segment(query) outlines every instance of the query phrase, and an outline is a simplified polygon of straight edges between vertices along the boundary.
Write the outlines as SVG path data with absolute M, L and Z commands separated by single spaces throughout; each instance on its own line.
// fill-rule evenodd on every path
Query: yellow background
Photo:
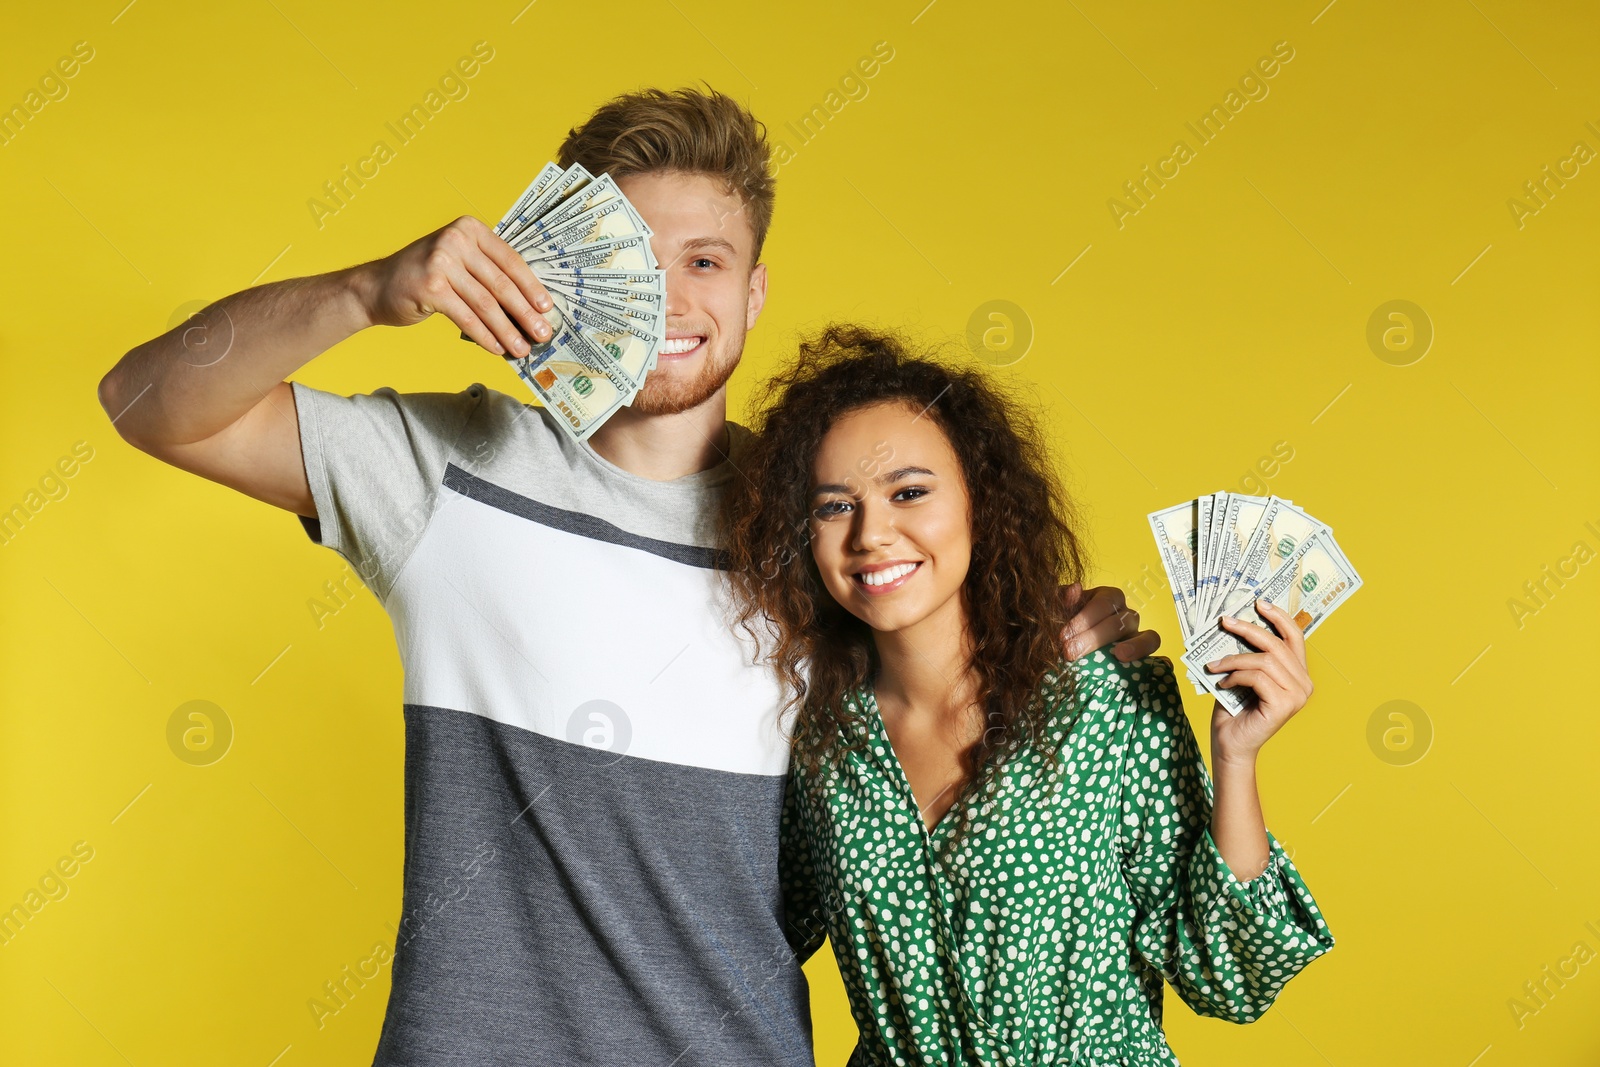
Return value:
M 1596 347 L 1600 165 L 1592 161 L 1519 227 L 1506 202 L 1581 141 L 1600 151 L 1595 10 L 1586 4 L 1304 2 L 1140 11 L 1116 4 L 810 3 L 785 10 L 699 1 L 328 5 L 291 0 L 235 5 L 105 2 L 19 8 L 0 42 L 0 105 L 18 102 L 78 40 L 95 55 L 0 153 L 4 216 L 0 508 L 20 504 L 78 440 L 94 454 L 0 551 L 3 575 L 0 906 L 16 902 L 79 840 L 95 853 L 0 954 L 0 1061 L 22 1064 L 369 1063 L 388 994 L 385 975 L 318 1031 L 306 1001 L 390 934 L 399 907 L 402 837 L 401 674 L 389 622 L 366 591 L 318 628 L 307 605 L 343 567 L 288 515 L 160 464 L 120 442 L 94 395 L 103 371 L 180 312 L 257 282 L 315 273 L 384 255 L 465 212 L 495 221 L 572 126 L 616 91 L 704 79 L 748 101 L 790 150 L 767 254 L 773 288 L 734 392 L 734 409 L 801 330 L 838 317 L 912 326 L 927 338 L 960 337 L 979 305 L 1001 299 L 1021 307 L 1035 335 L 1027 355 L 998 373 L 1046 409 L 1061 461 L 1091 520 L 1099 582 L 1134 585 L 1159 569 L 1144 513 L 1205 491 L 1233 489 L 1282 441 L 1294 451 L 1267 483 L 1330 523 L 1367 584 L 1312 642 L 1316 698 L 1263 753 L 1263 807 L 1327 914 L 1338 943 L 1248 1028 L 1195 1017 L 1169 992 L 1168 1038 L 1186 1064 L 1594 1064 L 1600 1049 L 1600 852 L 1595 849 L 1596 700 L 1579 677 L 1600 594 Z M 368 330 L 296 376 L 338 392 L 524 387 L 438 317 L 417 328 Z M 321 229 L 306 204 L 481 39 L 495 57 Z M 167 748 L 168 717 L 195 698 L 224 708 L 236 737 L 220 763 L 190 767 Z M 1368 348 L 1367 318 L 1393 298 L 1424 308 L 1436 335 L 1421 361 L 1395 367 Z M 1295 54 L 1208 146 L 1185 131 L 1281 40 Z M 820 1062 L 841 1064 L 854 1035 L 827 953 L 812 962 Z M 789 129 L 883 40 L 894 57 L 803 147 Z M 1107 202 L 1182 137 L 1196 157 L 1119 229 Z M 1583 541 L 1584 564 L 1521 624 L 1507 603 Z M 1374 712 L 1405 700 L 1428 752 L 1368 742 Z M 1182 649 L 1173 611 L 1157 597 L 1145 611 L 1175 657 Z M 1587 945 L 1539 1002 L 1524 990 Z M 1191 720 L 1206 738 L 1210 703 L 1189 697 Z

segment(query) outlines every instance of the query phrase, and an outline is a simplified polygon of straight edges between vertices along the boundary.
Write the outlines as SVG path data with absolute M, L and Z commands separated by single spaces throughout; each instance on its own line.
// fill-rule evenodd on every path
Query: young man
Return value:
M 779 728 L 777 683 L 730 628 L 719 599 L 717 508 L 748 432 L 726 420 L 726 385 L 766 299 L 767 271 L 759 256 L 773 210 L 773 185 L 762 127 L 735 101 L 714 92 L 650 90 L 613 99 L 564 141 L 559 162 L 610 173 L 654 231 L 653 250 L 667 273 L 668 340 L 641 393 L 580 445 L 535 405 L 476 383 L 458 393 L 336 395 L 284 380 L 321 352 L 370 325 L 411 325 L 441 312 L 492 353 L 527 351 L 513 322 L 542 342 L 549 297 L 525 262 L 481 221 L 465 216 L 383 259 L 322 275 L 267 284 L 221 299 L 192 321 L 131 350 L 100 383 L 99 398 L 125 440 L 162 460 L 299 515 L 310 537 L 348 559 L 392 616 L 405 674 L 405 877 L 391 993 L 375 1063 L 811 1065 L 809 1010 L 803 974 L 786 947 L 776 850 L 789 751 Z M 1111 589 L 1087 598 L 1064 639 L 1073 658 L 1118 638 L 1124 659 L 1147 655 L 1159 644 Z

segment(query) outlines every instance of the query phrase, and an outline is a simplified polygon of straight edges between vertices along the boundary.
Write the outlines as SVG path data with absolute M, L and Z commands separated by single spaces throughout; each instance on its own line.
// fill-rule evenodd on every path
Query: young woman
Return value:
M 1254 770 L 1259 748 L 1304 705 L 1311 691 L 1301 632 L 1283 611 L 1257 606 L 1281 636 L 1245 623 L 1231 628 L 1259 652 L 1227 657 L 1210 666 L 1257 697 L 1237 719 L 1215 706 L 1210 730 L 1215 791 L 1184 713 L 1169 661 L 1155 657 L 1124 664 L 1102 650 L 1067 664 L 1056 641 L 1064 621 L 1057 583 L 1082 578 L 1085 548 L 1033 425 L 975 373 L 911 355 L 895 336 L 837 325 L 803 346 L 796 364 L 773 381 L 731 510 L 731 574 L 746 626 L 765 646 L 794 695 L 793 769 L 783 839 L 788 930 L 803 959 L 830 937 L 862 1037 L 850 1064 L 1176 1064 L 1161 1029 L 1163 978 L 1198 1012 L 1243 1023 L 1259 1018 L 1289 979 L 1334 944 L 1315 902 L 1261 815 Z

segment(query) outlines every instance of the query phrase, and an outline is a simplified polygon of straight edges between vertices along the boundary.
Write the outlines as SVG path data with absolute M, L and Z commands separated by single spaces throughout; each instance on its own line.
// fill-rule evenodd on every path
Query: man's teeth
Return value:
M 659 350 L 661 354 L 671 355 L 680 354 L 691 350 L 700 344 L 704 338 L 697 336 L 682 338 L 666 339 Z
M 859 575 L 863 583 L 870 586 L 879 586 L 888 584 L 912 572 L 918 565 L 913 563 L 907 563 L 871 572 L 866 572 Z

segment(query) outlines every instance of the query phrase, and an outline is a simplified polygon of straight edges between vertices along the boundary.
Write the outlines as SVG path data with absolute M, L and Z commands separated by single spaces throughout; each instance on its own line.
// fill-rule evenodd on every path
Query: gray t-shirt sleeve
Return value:
M 312 541 L 338 552 L 381 600 L 386 599 L 394 581 L 421 535 L 436 503 L 446 464 L 458 458 L 466 431 L 483 404 L 487 389 L 477 382 L 458 393 L 400 393 L 386 386 L 369 393 L 345 396 L 292 382 L 304 465 L 318 516 L 299 518 Z

